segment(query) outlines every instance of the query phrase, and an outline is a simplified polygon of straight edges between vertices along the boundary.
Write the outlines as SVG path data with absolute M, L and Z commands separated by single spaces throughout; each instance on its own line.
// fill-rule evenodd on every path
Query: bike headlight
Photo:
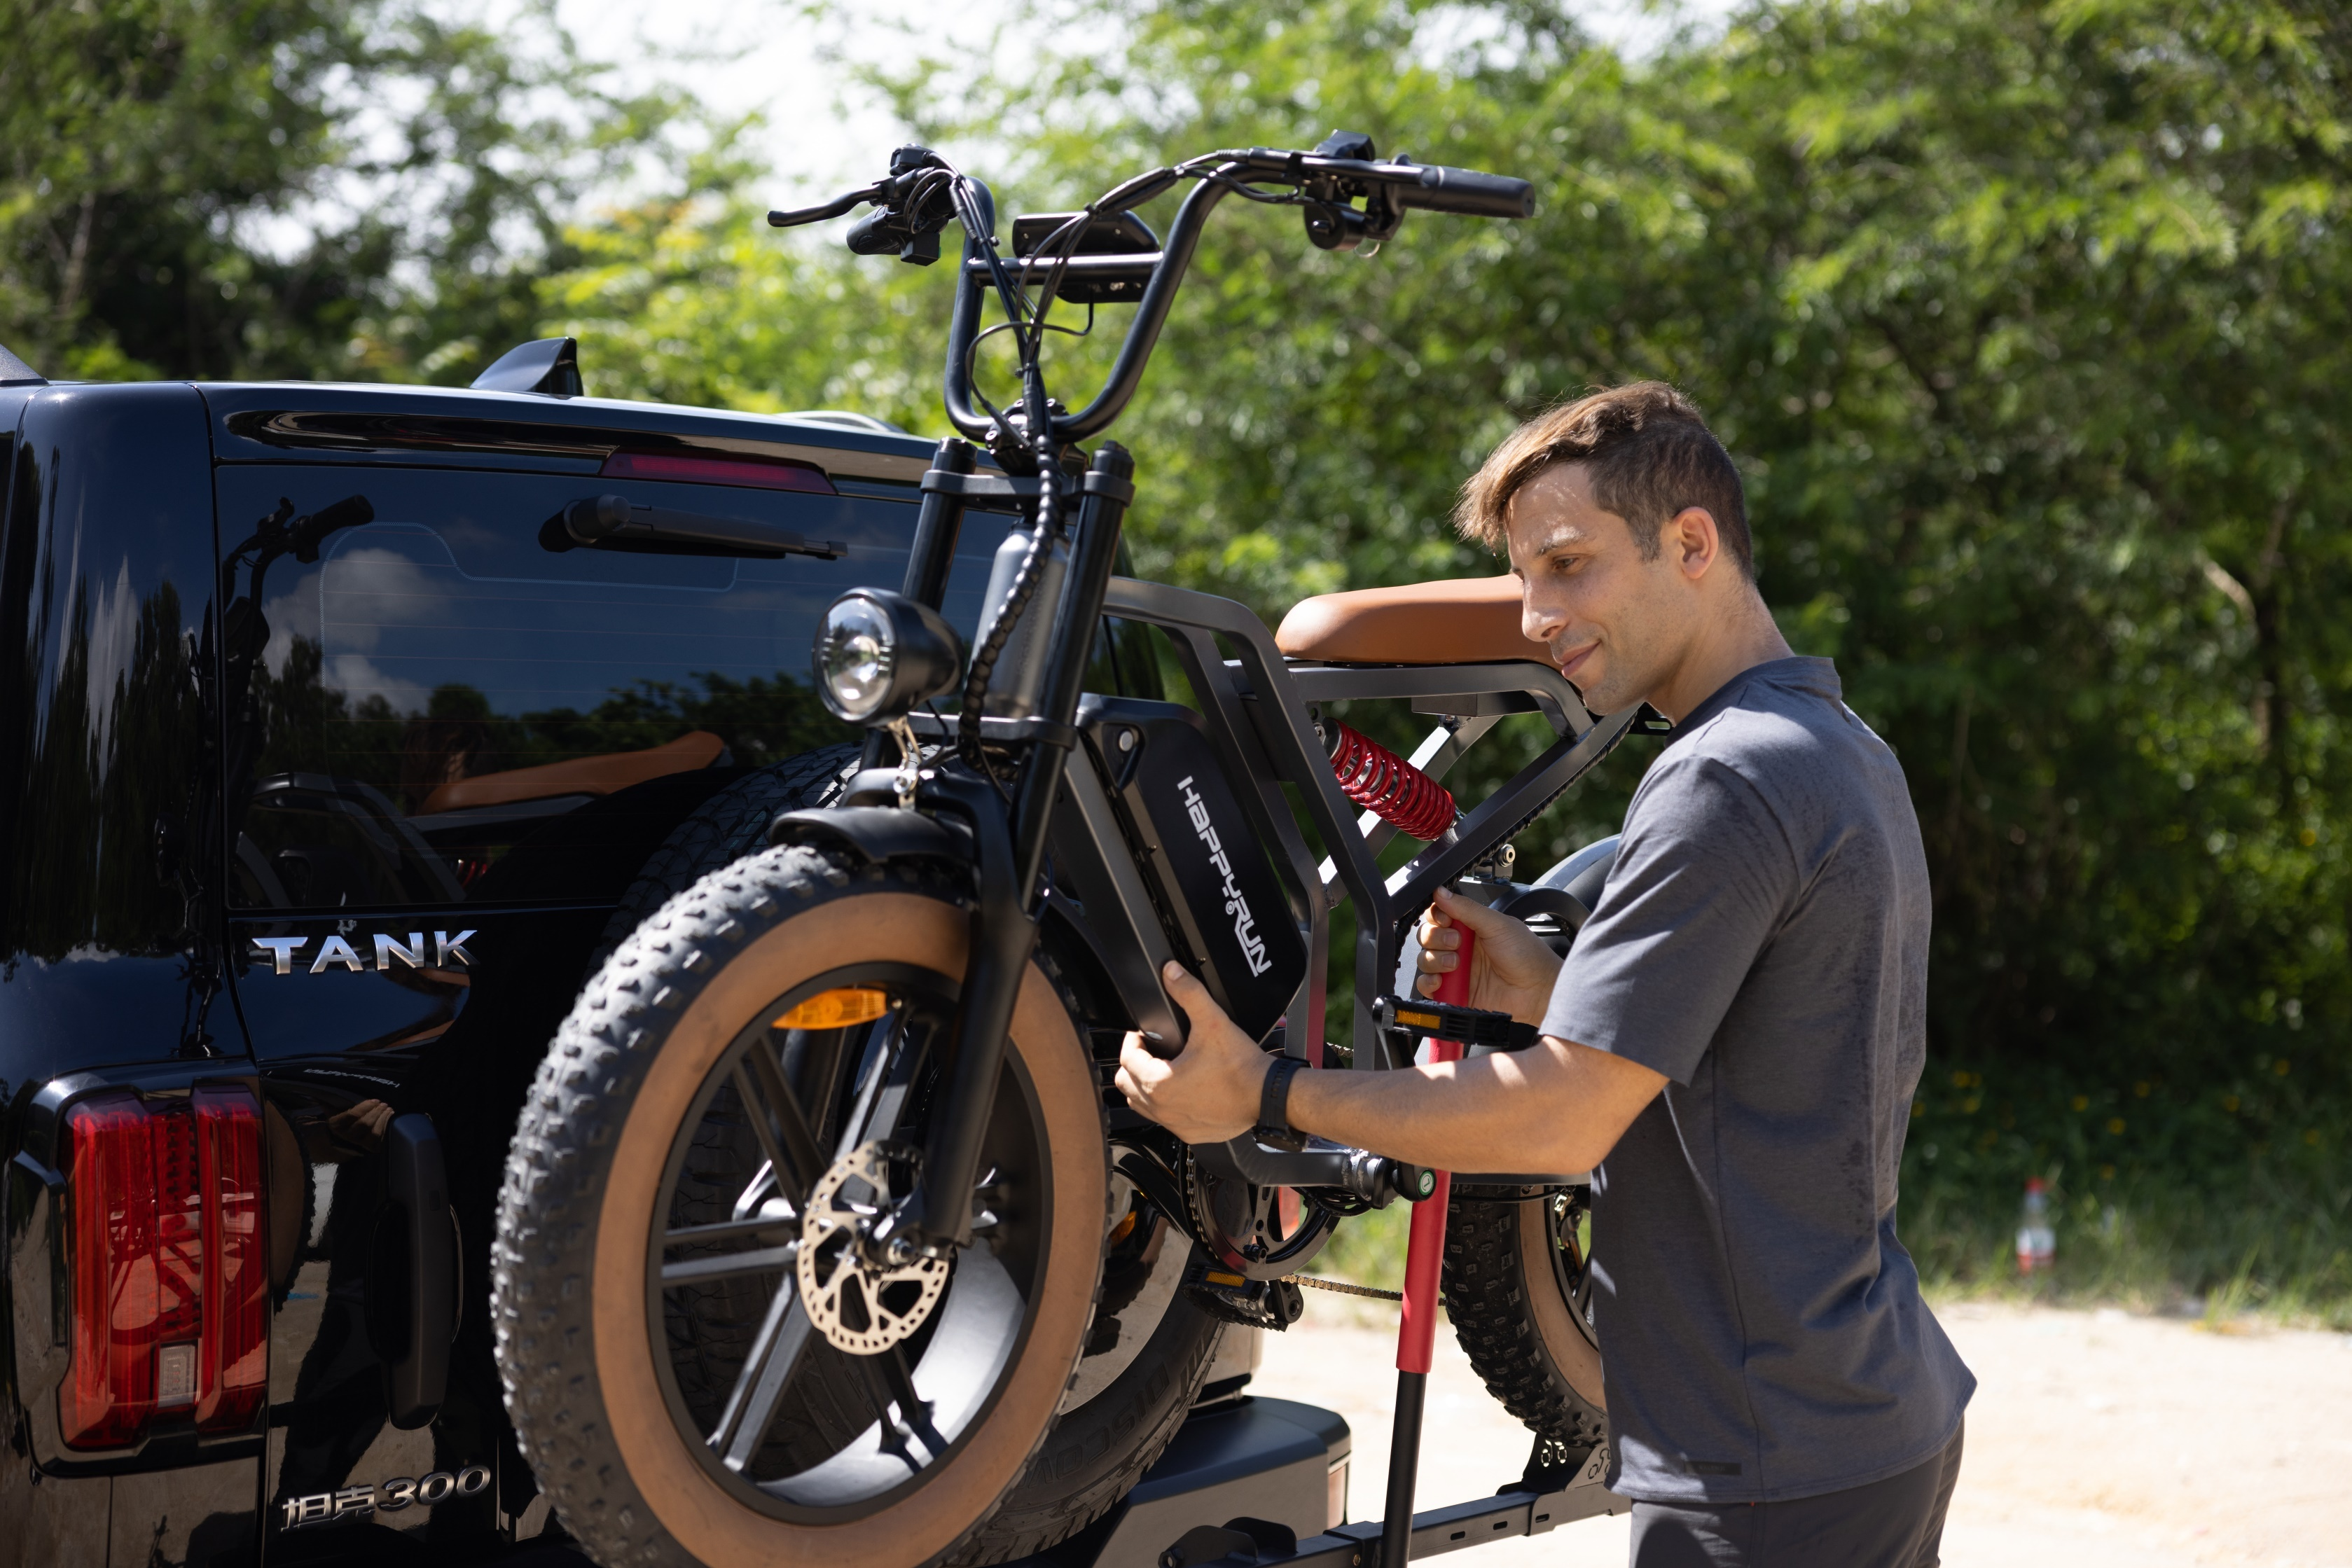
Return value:
M 900 594 L 882 590 L 860 588 L 845 592 L 829 607 L 818 627 L 812 656 L 817 692 L 829 711 L 847 722 L 866 725 L 899 717 L 919 703 L 952 686 L 961 671 L 962 653 L 958 634 L 935 611 Z

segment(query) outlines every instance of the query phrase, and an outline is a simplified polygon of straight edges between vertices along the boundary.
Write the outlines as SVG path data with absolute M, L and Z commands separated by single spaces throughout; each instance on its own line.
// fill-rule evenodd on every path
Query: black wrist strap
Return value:
M 1293 1132 L 1287 1120 L 1286 1103 L 1292 1079 L 1309 1065 L 1302 1059 L 1285 1055 L 1272 1059 L 1263 1082 L 1258 1124 L 1260 1128 L 1276 1133 Z

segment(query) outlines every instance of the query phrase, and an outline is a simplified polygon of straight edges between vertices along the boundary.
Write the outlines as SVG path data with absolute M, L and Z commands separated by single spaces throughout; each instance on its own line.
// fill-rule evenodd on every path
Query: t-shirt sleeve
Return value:
M 1578 936 L 1556 982 L 1541 1031 L 1641 1063 L 1679 1082 L 1688 1084 L 1748 971 L 1793 898 L 1797 862 L 1783 827 L 1750 783 L 1717 760 L 1665 758 L 1637 795 L 1601 901 Z

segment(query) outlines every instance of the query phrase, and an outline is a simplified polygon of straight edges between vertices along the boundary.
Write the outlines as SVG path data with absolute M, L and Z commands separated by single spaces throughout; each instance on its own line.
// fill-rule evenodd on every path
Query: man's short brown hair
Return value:
M 1695 403 L 1666 383 L 1649 380 L 1600 391 L 1533 417 L 1503 441 L 1465 485 L 1454 516 L 1460 533 L 1500 552 L 1506 549 L 1507 507 L 1517 492 L 1555 464 L 1587 464 L 1595 503 L 1626 521 L 1645 559 L 1657 559 L 1663 524 L 1687 507 L 1702 507 L 1713 515 L 1725 547 L 1751 580 L 1756 573 L 1740 476 L 1728 454 L 1706 425 Z

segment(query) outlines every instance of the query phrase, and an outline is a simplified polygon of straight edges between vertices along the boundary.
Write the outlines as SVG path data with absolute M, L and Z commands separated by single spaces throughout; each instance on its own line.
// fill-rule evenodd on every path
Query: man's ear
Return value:
M 1719 559 L 1722 552 L 1720 532 L 1710 510 L 1696 506 L 1684 507 L 1662 527 L 1662 545 L 1670 554 L 1678 570 L 1695 581 L 1705 577 Z

